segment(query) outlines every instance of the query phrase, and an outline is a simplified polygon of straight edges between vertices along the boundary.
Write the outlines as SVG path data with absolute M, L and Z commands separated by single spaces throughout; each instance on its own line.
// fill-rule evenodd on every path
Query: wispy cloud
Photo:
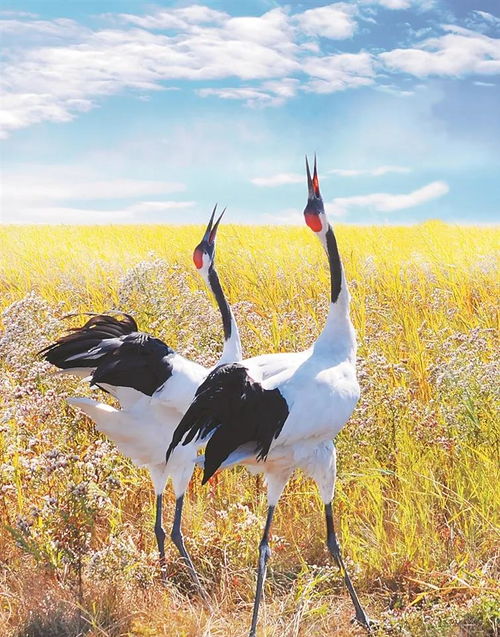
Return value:
M 30 12 L 23 11 L 7 10 L 0 10 L 0 17 L 7 17 L 11 18 L 13 17 L 18 18 L 22 17 L 23 18 L 38 18 L 38 15 L 34 13 Z
M 275 213 L 266 213 L 262 215 L 262 221 L 264 224 L 275 225 L 300 225 L 304 224 L 304 217 L 302 212 L 295 208 L 285 208 L 287 209 L 280 210 Z
M 466 26 L 472 29 L 484 32 L 489 31 L 496 33 L 500 30 L 500 18 L 486 11 L 473 10 L 467 18 L 465 22 Z
M 328 93 L 369 85 L 374 82 L 375 72 L 372 55 L 364 52 L 354 54 L 346 53 L 327 56 L 323 57 L 311 56 L 303 62 L 303 68 L 311 77 L 305 88 L 310 91 L 317 93 Z
M 358 0 L 358 4 L 365 5 L 379 6 L 386 9 L 395 10 L 409 9 L 409 8 L 413 7 L 419 10 L 430 10 L 436 4 L 436 0 Z
M 261 187 L 274 187 L 289 184 L 299 183 L 303 183 L 305 179 L 304 175 L 296 173 L 281 173 L 273 175 L 266 177 L 256 177 L 249 180 L 255 185 Z
M 176 210 L 193 207 L 195 205 L 195 201 L 141 201 L 131 205 L 126 209 L 133 214 L 151 213 L 154 212 L 156 213 L 171 210 Z
M 71 171 L 51 177 L 47 174 L 50 170 L 49 166 L 42 168 L 43 174 L 38 175 L 28 174 L 4 174 L 2 180 L 2 193 L 4 198 L 10 201 L 31 200 L 46 201 L 83 200 L 105 200 L 129 197 L 140 197 L 165 194 L 184 191 L 185 185 L 178 182 L 171 182 L 130 179 L 111 179 L 104 181 L 94 178 L 77 178 Z
M 50 166 L 33 166 L 31 172 L 20 174 L 3 174 L 2 179 L 2 206 L 4 223 L 56 222 L 61 223 L 106 223 L 122 219 L 131 220 L 165 211 L 189 207 L 193 205 L 192 201 L 153 200 L 148 198 L 184 191 L 186 187 L 183 183 L 120 178 L 103 181 L 93 175 L 80 175 L 77 167 L 60 168 L 52 170 Z M 125 199 L 133 200 L 127 206 L 117 209 L 116 202 Z M 116 209 L 109 209 L 112 205 Z
M 174 9 L 160 9 L 151 14 L 142 16 L 131 14 L 118 14 L 117 19 L 123 22 L 132 24 L 146 29 L 157 30 L 184 30 L 193 26 L 214 23 L 220 23 L 229 18 L 229 14 L 219 11 L 213 10 L 208 7 L 199 5 L 195 5 Z M 108 16 L 114 18 L 114 14 L 108 14 Z
M 145 201 L 113 209 L 94 207 L 48 206 L 26 207 L 19 210 L 15 216 L 9 214 L 3 223 L 22 224 L 62 224 L 91 225 L 133 223 L 187 223 L 185 218 L 177 216 L 172 217 L 170 212 L 192 208 L 196 203 L 192 201 L 173 201 L 151 202 Z
M 364 4 L 378 5 L 388 9 L 396 10 L 405 9 L 409 8 L 412 4 L 412 0 L 361 0 L 361 3 Z
M 336 198 L 325 206 L 328 213 L 339 216 L 345 215 L 351 208 L 368 208 L 380 212 L 392 212 L 417 206 L 442 196 L 449 192 L 449 188 L 448 184 L 442 181 L 435 181 L 409 193 L 403 194 L 381 193 L 374 193 L 356 196 Z
M 411 172 L 411 168 L 403 166 L 391 165 L 383 165 L 381 166 L 369 169 L 330 169 L 329 173 L 344 177 L 367 176 L 381 176 L 390 173 L 407 173 Z
M 276 96 L 258 88 L 246 87 L 238 88 L 207 88 L 197 90 L 198 94 L 203 97 L 215 96 L 222 99 L 239 100 L 244 100 L 250 107 L 271 106 L 278 106 L 283 103 L 284 98 Z

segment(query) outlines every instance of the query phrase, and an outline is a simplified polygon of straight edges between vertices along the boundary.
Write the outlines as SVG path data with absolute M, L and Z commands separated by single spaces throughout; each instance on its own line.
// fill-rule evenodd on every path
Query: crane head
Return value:
M 311 174 L 307 157 L 306 158 L 306 167 L 308 186 L 308 201 L 304 211 L 304 215 L 306 223 L 313 231 L 317 233 L 327 229 L 327 221 L 324 209 L 323 201 L 320 192 L 319 185 L 319 181 L 317 173 L 317 164 L 315 155 L 314 162 L 313 177 Z
M 215 243 L 217 231 L 221 219 L 225 212 L 225 208 L 214 223 L 214 219 L 217 208 L 217 203 L 213 210 L 204 235 L 200 243 L 196 247 L 193 253 L 193 261 L 197 269 L 207 271 L 213 263 L 215 255 Z

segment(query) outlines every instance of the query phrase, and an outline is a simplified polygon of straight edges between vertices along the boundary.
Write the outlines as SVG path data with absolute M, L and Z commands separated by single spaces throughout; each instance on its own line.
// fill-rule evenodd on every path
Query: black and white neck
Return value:
M 323 245 L 328 257 L 330 273 L 330 306 L 326 323 L 317 341 L 319 343 L 342 339 L 349 348 L 355 342 L 349 310 L 350 306 L 350 296 L 342 262 L 339 253 L 336 238 L 332 228 L 325 217 L 325 230 L 316 234 Z
M 214 295 L 221 314 L 224 334 L 224 345 L 222 354 L 219 360 L 219 364 L 239 361 L 243 358 L 240 338 L 235 318 L 223 292 L 214 264 L 215 258 L 215 244 L 218 227 L 224 213 L 224 209 L 214 224 L 214 218 L 217 207 L 217 203 L 212 212 L 209 222 L 202 240 L 194 250 L 193 259 L 195 265 Z
M 306 164 L 308 183 L 308 201 L 304 213 L 306 223 L 315 233 L 322 244 L 328 258 L 330 273 L 330 307 L 326 323 L 317 341 L 318 346 L 333 346 L 337 348 L 344 344 L 347 349 L 355 354 L 355 336 L 349 313 L 350 296 L 345 275 L 334 232 L 325 214 L 323 202 L 320 192 L 315 158 L 313 178 L 311 177 L 308 163 L 306 158 Z
M 224 336 L 224 344 L 222 353 L 218 363 L 222 364 L 242 360 L 242 349 L 239 332 L 234 315 L 222 289 L 218 275 L 213 261 L 213 257 L 205 253 L 203 256 L 202 266 L 197 269 L 206 282 L 214 296 L 221 314 Z

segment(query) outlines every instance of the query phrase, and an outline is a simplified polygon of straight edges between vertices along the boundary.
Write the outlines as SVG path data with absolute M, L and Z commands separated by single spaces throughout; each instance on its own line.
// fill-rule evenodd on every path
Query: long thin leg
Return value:
M 192 580 L 197 590 L 204 601 L 209 605 L 209 598 L 204 588 L 201 583 L 197 573 L 194 567 L 190 556 L 185 547 L 181 527 L 181 522 L 184 494 L 176 499 L 175 513 L 171 536 L 172 540 L 186 564 Z
M 256 593 L 254 603 L 252 621 L 249 637 L 255 637 L 257 624 L 259 607 L 262 595 L 264 581 L 265 581 L 267 567 L 266 566 L 271 553 L 268 542 L 269 533 L 275 507 L 270 505 L 268 508 L 268 512 L 263 534 L 259 547 L 259 554 L 258 571 Z
M 332 504 L 328 502 L 325 506 L 327 537 L 327 545 L 330 552 L 335 560 L 342 575 L 355 609 L 355 616 L 356 620 L 370 631 L 371 623 L 360 603 L 343 561 L 334 528 L 332 509 Z
M 166 535 L 162 525 L 162 493 L 156 496 L 156 506 L 155 525 L 154 529 L 158 547 L 161 578 L 164 582 L 167 576 L 166 569 L 165 546 L 165 539 Z

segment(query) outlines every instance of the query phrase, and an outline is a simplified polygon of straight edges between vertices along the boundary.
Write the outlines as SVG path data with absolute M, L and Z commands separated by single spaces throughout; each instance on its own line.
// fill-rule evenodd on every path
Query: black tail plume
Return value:
M 61 369 L 67 369 L 81 367 L 93 368 L 97 366 L 101 357 L 108 352 L 99 353 L 98 349 L 103 340 L 122 337 L 137 331 L 137 325 L 134 319 L 128 314 L 123 314 L 122 320 L 106 314 L 88 314 L 92 317 L 80 328 L 71 328 L 67 334 L 61 337 L 54 343 L 49 345 L 38 352 L 39 356 Z M 74 314 L 63 318 L 75 316 Z

